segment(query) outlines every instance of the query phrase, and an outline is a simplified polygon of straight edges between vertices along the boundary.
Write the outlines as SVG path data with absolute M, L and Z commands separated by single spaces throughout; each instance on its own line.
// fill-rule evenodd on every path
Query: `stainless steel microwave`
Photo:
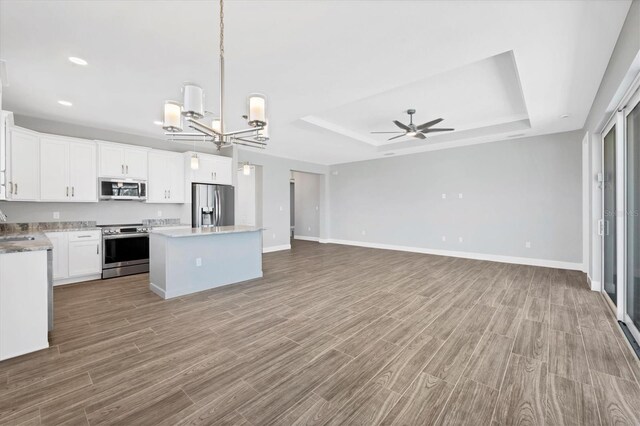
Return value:
M 132 200 L 143 201 L 147 199 L 147 181 L 124 179 L 103 178 L 99 180 L 99 192 L 101 200 Z

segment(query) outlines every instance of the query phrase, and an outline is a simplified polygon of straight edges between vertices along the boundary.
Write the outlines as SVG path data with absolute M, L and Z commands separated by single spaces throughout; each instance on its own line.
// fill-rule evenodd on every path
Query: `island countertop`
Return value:
M 0 254 L 23 252 L 27 252 L 53 249 L 53 245 L 43 232 L 31 232 L 29 233 L 16 233 L 10 234 L 0 237 Z M 25 238 L 26 236 L 33 239 L 28 239 L 20 240 L 20 238 Z
M 219 234 L 225 234 L 240 233 L 261 231 L 263 228 L 252 226 L 236 225 L 234 226 L 202 227 L 196 228 L 163 229 L 161 228 L 153 229 L 150 233 L 162 235 L 168 237 L 182 237 L 203 236 Z

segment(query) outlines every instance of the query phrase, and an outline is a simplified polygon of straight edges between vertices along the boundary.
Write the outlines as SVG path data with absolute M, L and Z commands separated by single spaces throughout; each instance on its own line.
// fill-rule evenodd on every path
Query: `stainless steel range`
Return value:
M 122 225 L 102 225 L 103 262 L 102 279 L 114 277 L 149 272 L 149 232 L 150 228 L 139 224 L 124 224 Z

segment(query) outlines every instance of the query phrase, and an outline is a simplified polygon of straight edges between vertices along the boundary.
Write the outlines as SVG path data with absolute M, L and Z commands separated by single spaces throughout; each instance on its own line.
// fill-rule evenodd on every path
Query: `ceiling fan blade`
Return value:
M 400 128 L 404 130 L 409 131 L 411 130 L 410 127 L 396 120 L 393 120 L 393 123 Z
M 420 132 L 418 132 L 413 136 L 416 138 L 422 139 L 426 139 L 426 136 Z
M 380 131 L 375 131 L 373 132 L 369 132 L 372 134 L 392 134 L 405 133 L 407 132 L 393 131 L 388 132 Z
M 449 131 L 453 131 L 456 129 L 450 128 L 436 128 L 434 129 L 427 129 L 420 131 L 423 133 L 440 132 Z
M 394 140 L 395 139 L 400 138 L 406 135 L 406 133 L 403 133 L 403 134 L 389 138 L 388 141 Z
M 420 130 L 428 128 L 443 121 L 443 118 L 439 118 L 422 124 L 418 126 L 417 127 L 418 130 Z

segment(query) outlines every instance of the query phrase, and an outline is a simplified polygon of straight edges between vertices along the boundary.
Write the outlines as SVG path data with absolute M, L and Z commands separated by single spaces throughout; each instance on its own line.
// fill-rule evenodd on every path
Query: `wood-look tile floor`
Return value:
M 292 250 L 264 255 L 264 278 L 164 302 L 148 290 L 148 276 L 142 275 L 55 288 L 55 329 L 49 349 L 0 363 L 0 424 L 92 424 L 151 425 L 195 424 L 236 425 L 303 424 L 420 425 L 424 424 L 477 425 L 640 425 L 640 368 L 601 295 L 588 290 L 584 276 L 576 272 L 380 250 L 302 242 L 295 242 Z

